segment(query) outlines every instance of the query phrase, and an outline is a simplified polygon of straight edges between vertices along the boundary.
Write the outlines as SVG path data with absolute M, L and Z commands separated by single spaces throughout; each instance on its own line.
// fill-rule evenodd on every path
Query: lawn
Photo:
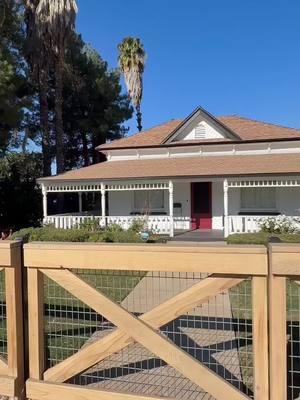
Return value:
M 259 232 L 257 233 L 253 233 L 233 234 L 228 236 L 226 240 L 227 240 L 227 244 L 250 244 L 267 245 L 269 242 L 271 237 L 276 239 L 284 243 L 300 243 L 300 234 L 273 234 L 265 232 Z

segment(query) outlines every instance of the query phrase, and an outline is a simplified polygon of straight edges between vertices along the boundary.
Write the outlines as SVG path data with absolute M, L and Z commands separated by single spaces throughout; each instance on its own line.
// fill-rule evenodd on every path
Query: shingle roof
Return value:
M 113 161 L 96 164 L 91 166 L 67 172 L 56 176 L 40 179 L 41 182 L 61 181 L 102 180 L 134 179 L 153 178 L 194 177 L 204 177 L 256 175 L 279 175 L 300 174 L 300 154 L 274 154 L 272 155 L 222 156 L 207 157 L 209 156 L 156 159 L 135 160 L 121 161 Z
M 254 140 L 271 140 L 300 138 L 300 129 L 295 129 L 258 121 L 238 116 L 222 116 L 217 119 L 229 128 L 240 137 L 242 141 Z M 182 122 L 182 120 L 177 119 L 154 127 L 126 138 L 120 139 L 110 143 L 104 144 L 98 147 L 99 150 L 103 150 L 123 148 L 131 148 L 147 146 L 158 146 L 163 145 L 164 142 L 169 136 Z M 220 139 L 220 141 L 227 141 L 231 139 Z M 187 143 L 186 141 L 176 142 L 177 143 Z M 196 141 L 188 141 L 196 144 Z
M 296 138 L 300 138 L 300 129 L 291 128 L 273 124 L 259 121 L 238 116 L 223 116 L 218 118 L 221 122 L 237 133 L 241 138 L 242 140 L 265 139 L 277 139 Z

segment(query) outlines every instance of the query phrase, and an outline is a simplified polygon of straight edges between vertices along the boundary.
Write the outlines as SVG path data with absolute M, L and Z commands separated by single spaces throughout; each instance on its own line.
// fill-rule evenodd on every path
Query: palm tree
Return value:
M 36 9 L 39 3 L 39 0 L 26 0 L 25 4 L 26 10 L 26 32 L 27 36 L 26 45 L 26 57 L 31 69 L 32 74 L 36 83 L 37 81 L 39 97 L 40 122 L 42 137 L 43 170 L 43 176 L 47 176 L 51 175 L 51 165 L 52 161 L 51 152 L 49 118 L 48 95 L 49 89 L 49 61 L 47 51 L 43 42 L 39 38 L 37 32 L 37 27 L 35 21 Z
M 143 44 L 141 43 L 140 39 L 131 37 L 127 37 L 118 45 L 119 55 L 119 66 L 122 72 L 123 73 L 129 96 L 136 110 L 137 122 L 137 127 L 140 132 L 142 129 L 142 123 L 141 104 L 143 92 L 143 76 L 145 65 L 145 61 L 146 55 Z
M 62 112 L 63 94 L 63 75 L 66 44 L 75 27 L 75 22 L 77 11 L 77 7 L 76 0 L 39 0 L 38 4 L 35 10 L 35 22 L 37 35 L 48 51 L 52 63 L 54 67 L 55 79 L 55 123 L 56 145 L 56 155 L 57 173 L 63 172 L 65 168 L 64 147 L 64 133 Z

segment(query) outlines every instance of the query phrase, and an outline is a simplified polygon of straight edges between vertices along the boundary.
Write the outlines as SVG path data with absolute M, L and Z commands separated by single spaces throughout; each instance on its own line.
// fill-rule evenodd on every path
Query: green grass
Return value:
M 234 234 L 227 237 L 227 244 L 250 244 L 267 245 L 269 241 L 270 237 L 274 237 L 279 238 L 282 242 L 287 243 L 300 243 L 300 234 L 273 234 L 265 232 L 257 232 L 259 233 L 254 233 Z

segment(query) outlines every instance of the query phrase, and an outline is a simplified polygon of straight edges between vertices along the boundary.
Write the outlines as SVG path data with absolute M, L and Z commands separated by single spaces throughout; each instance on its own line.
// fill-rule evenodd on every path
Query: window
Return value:
M 135 191 L 134 194 L 134 209 L 137 210 L 141 211 L 154 210 L 160 210 L 164 209 L 164 191 L 160 190 L 151 190 L 149 191 Z
M 204 124 L 201 123 L 199 124 L 195 127 L 195 139 L 204 139 L 206 134 L 206 129 Z
M 276 210 L 276 188 L 241 188 L 241 209 L 246 210 Z

